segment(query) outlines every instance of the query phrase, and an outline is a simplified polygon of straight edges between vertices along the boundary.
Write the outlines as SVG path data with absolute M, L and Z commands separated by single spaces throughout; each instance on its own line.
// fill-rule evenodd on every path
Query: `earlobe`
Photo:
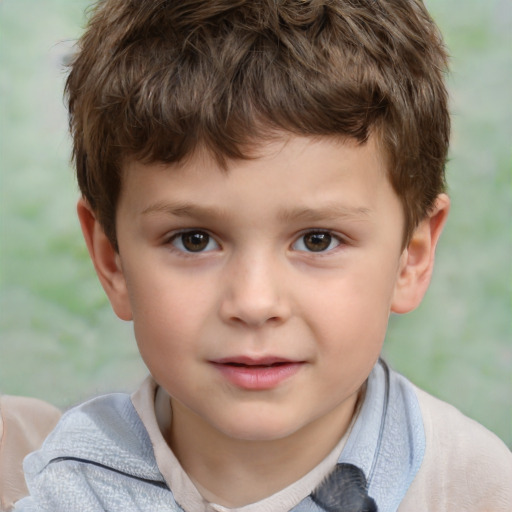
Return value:
M 120 319 L 128 321 L 132 319 L 132 315 L 125 277 L 123 271 L 119 255 L 104 232 L 102 227 L 88 203 L 85 199 L 81 198 L 78 202 L 77 207 L 77 211 L 83 234 L 90 256 L 97 274 L 102 286 L 106 293 L 115 312 Z
M 419 306 L 429 286 L 433 270 L 436 246 L 447 218 L 450 204 L 450 200 L 446 194 L 440 194 L 437 198 L 433 209 L 427 217 L 421 221 L 415 230 L 407 247 L 402 253 L 399 270 L 390 311 L 396 313 L 407 313 Z

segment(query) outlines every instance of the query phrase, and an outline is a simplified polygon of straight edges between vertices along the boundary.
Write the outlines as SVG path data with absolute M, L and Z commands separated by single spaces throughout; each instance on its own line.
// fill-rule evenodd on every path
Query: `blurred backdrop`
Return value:
M 78 193 L 69 163 L 70 144 L 62 95 L 66 59 L 85 22 L 85 0 L 2 0 L 0 8 L 0 392 L 40 397 L 64 408 L 100 392 L 134 389 L 147 373 L 139 358 L 130 325 L 115 318 L 94 274 L 79 229 L 74 209 Z M 451 56 L 452 71 L 449 80 L 453 118 L 453 138 L 447 175 L 452 203 L 451 215 L 439 248 L 433 283 L 422 306 L 413 314 L 392 318 L 384 355 L 391 365 L 430 392 L 450 402 L 492 430 L 512 446 L 512 166 L 511 155 L 512 127 L 512 3 L 508 0 L 427 0 L 427 5 L 443 31 Z

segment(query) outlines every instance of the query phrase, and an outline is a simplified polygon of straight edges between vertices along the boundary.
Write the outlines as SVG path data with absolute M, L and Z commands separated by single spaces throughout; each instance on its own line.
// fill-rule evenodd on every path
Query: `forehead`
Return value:
M 219 152 L 216 147 L 210 147 L 204 143 L 200 143 L 182 158 L 177 161 L 166 162 L 155 159 L 150 155 L 146 158 L 125 157 L 121 164 L 122 181 L 130 179 L 143 168 L 160 169 L 164 172 L 169 172 L 182 177 L 186 174 L 188 179 L 192 181 L 200 174 L 213 171 L 227 173 L 241 167 L 251 167 L 251 162 L 260 161 L 282 166 L 280 160 L 282 155 L 291 162 L 290 155 L 299 159 L 305 158 L 311 166 L 311 159 L 322 164 L 337 156 L 341 161 L 357 153 L 373 158 L 375 164 L 382 168 L 387 166 L 387 154 L 377 130 L 364 142 L 360 142 L 353 138 L 337 135 L 297 135 L 289 132 L 270 130 L 266 136 L 261 134 L 251 140 L 241 141 L 238 149 L 240 157 L 234 158 Z
M 142 148 L 140 152 L 123 157 L 120 163 L 123 178 L 130 169 L 142 166 L 146 163 L 165 169 L 172 169 L 174 173 L 184 168 L 188 173 L 205 168 L 210 169 L 214 167 L 224 171 L 234 168 L 241 162 L 262 159 L 270 159 L 288 147 L 293 147 L 294 152 L 314 151 L 317 145 L 317 153 L 326 152 L 324 148 L 342 146 L 351 148 L 364 147 L 368 146 L 373 153 L 387 165 L 388 153 L 384 143 L 380 126 L 374 126 L 368 138 L 363 143 L 355 138 L 340 134 L 332 134 L 326 135 L 295 133 L 270 126 L 265 122 L 261 122 L 254 120 L 255 126 L 250 135 L 242 134 L 236 142 L 236 150 L 231 154 L 223 152 L 223 148 L 217 145 L 214 141 L 210 142 L 200 139 L 186 152 L 175 160 L 160 160 L 158 151 L 155 155 L 149 148 Z
M 199 151 L 179 163 L 168 164 L 159 162 L 147 164 L 132 160 L 123 168 L 123 186 L 119 206 L 121 211 L 128 209 L 132 215 L 171 213 L 178 216 L 193 214 L 204 218 L 246 212 L 262 217 L 268 212 L 284 220 L 306 218 L 312 220 L 315 215 L 326 219 L 330 216 L 366 216 L 373 211 L 396 206 L 398 200 L 389 182 L 384 158 L 375 140 L 371 137 L 364 145 L 351 140 L 341 141 L 335 138 L 287 136 L 254 147 L 250 158 L 242 160 L 227 160 L 224 167 L 207 150 Z

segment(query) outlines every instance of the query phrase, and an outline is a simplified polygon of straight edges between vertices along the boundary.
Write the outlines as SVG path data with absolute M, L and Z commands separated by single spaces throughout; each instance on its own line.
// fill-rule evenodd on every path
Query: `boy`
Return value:
M 510 510 L 512 506 L 512 455 L 496 437 L 449 406 L 423 393 L 379 360 L 390 312 L 406 313 L 419 305 L 430 281 L 436 246 L 449 210 L 443 176 L 449 136 L 447 97 L 443 81 L 446 59 L 440 35 L 419 0 L 244 1 L 106 0 L 97 5 L 70 71 L 67 87 L 78 179 L 82 194 L 77 210 L 94 267 L 118 317 L 132 321 L 140 352 L 152 375 L 133 396 L 102 396 L 67 413 L 41 449 L 24 461 L 30 496 L 20 501 L 15 510 L 60 511 L 322 511 Z

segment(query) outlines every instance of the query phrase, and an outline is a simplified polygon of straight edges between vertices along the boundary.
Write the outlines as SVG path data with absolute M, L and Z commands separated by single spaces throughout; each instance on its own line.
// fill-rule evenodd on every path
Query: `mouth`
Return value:
M 233 362 L 223 363 L 230 366 L 239 367 L 247 367 L 255 369 L 260 368 L 267 368 L 281 366 L 291 363 L 287 362 L 282 361 L 284 362 L 279 362 L 268 364 L 250 364 Z
M 228 358 L 216 360 L 211 362 L 214 367 L 220 372 L 221 376 L 231 384 L 239 388 L 256 391 L 276 388 L 296 374 L 301 370 L 305 362 L 276 357 L 254 358 L 243 356 L 240 357 Z
M 267 367 L 292 363 L 296 361 L 290 359 L 274 356 L 270 356 L 258 358 L 254 358 L 246 356 L 236 356 L 238 357 L 225 358 L 214 361 L 215 363 L 236 366 L 244 366 L 253 367 L 257 366 L 262 367 Z

